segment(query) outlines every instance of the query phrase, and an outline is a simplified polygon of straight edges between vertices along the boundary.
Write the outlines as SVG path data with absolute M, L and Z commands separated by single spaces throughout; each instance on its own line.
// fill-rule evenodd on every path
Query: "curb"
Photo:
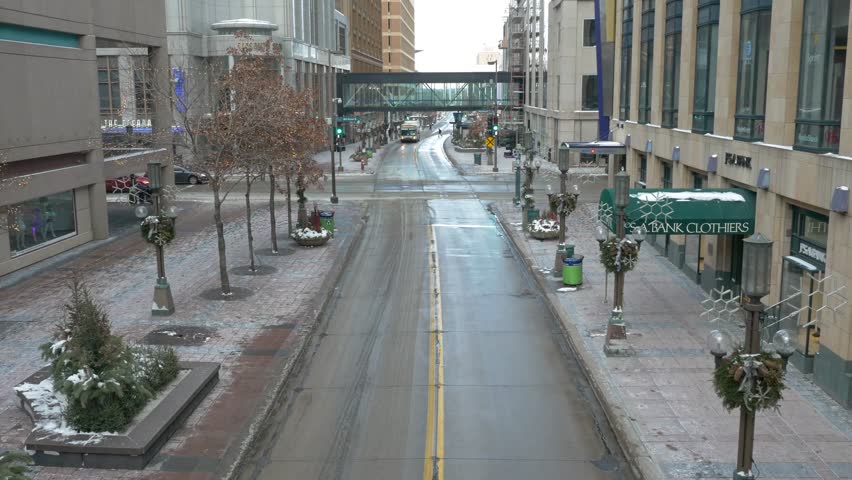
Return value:
M 520 255 L 530 274 L 534 279 L 546 300 L 548 308 L 555 317 L 559 319 L 562 334 L 575 355 L 591 386 L 595 396 L 603 409 L 617 440 L 623 451 L 625 458 L 637 478 L 644 480 L 663 480 L 667 477 L 653 460 L 632 424 L 626 411 L 616 402 L 617 397 L 610 382 L 608 382 L 602 368 L 583 345 L 582 335 L 573 323 L 550 286 L 537 269 L 535 263 L 525 252 L 509 229 L 511 227 L 500 210 L 492 210 L 513 247 Z
M 442 143 L 442 148 L 446 157 L 447 157 L 450 162 L 460 175 L 465 175 L 466 173 L 464 169 L 460 165 L 455 157 L 452 153 L 452 148 L 447 149 L 447 143 L 451 144 L 452 136 L 448 135 L 447 139 Z
M 242 468 L 250 450 L 254 447 L 257 440 L 270 418 L 274 413 L 274 409 L 284 392 L 294 370 L 304 356 L 322 317 L 325 313 L 336 291 L 335 286 L 339 281 L 351 257 L 360 245 L 363 237 L 363 231 L 366 225 L 364 218 L 368 213 L 370 205 L 362 203 L 361 220 L 355 228 L 352 241 L 342 254 L 341 261 L 335 261 L 331 269 L 326 275 L 321 288 L 322 294 L 320 306 L 316 309 L 312 322 L 303 329 L 297 342 L 292 348 L 293 352 L 288 357 L 281 371 L 279 379 L 272 388 L 264 394 L 266 400 L 261 409 L 249 426 L 247 435 L 240 444 L 236 457 L 227 468 L 226 473 L 219 478 L 223 480 L 236 480 L 242 472 Z

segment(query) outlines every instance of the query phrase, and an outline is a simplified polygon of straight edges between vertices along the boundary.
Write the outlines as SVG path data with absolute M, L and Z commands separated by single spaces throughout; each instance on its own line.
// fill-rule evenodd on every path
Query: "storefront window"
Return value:
M 661 180 L 662 188 L 668 189 L 672 188 L 672 167 L 670 163 L 666 162 L 662 162 L 662 176 Z
M 651 101 L 651 89 L 653 78 L 653 47 L 654 25 L 654 0 L 642 0 L 640 63 L 639 106 L 639 110 L 638 123 L 648 123 L 650 119 Z
M 623 7 L 622 38 L 620 93 L 620 119 L 627 120 L 630 114 L 630 89 L 632 61 L 632 41 L 633 19 L 633 0 L 624 0 Z
M 668 0 L 666 7 L 666 22 L 665 45 L 663 98 L 663 108 L 662 127 L 675 128 L 678 122 L 678 112 L 680 65 L 682 17 L 682 0 Z
M 647 156 L 644 154 L 639 154 L 639 180 L 640 188 L 645 188 L 647 180 Z
M 848 32 L 849 0 L 805 0 L 804 5 L 802 40 L 800 67 L 800 78 L 795 138 L 794 145 L 796 149 L 817 152 L 837 152 L 839 148 L 839 139 L 847 42 Z
M 45 245 L 53 243 L 63 238 L 76 234 L 76 224 L 74 198 L 74 190 L 33 199 L 6 207 L 10 247 L 13 256 L 21 255 Z
M 743 0 L 741 14 L 737 103 L 734 138 L 746 141 L 762 141 L 764 136 L 765 108 L 771 14 L 772 0 Z
M 97 56 L 100 112 L 102 119 L 107 120 L 115 120 L 120 119 L 122 106 L 119 79 L 118 56 Z
M 693 113 L 693 133 L 711 133 L 713 129 L 715 101 L 715 87 L 717 67 L 718 34 L 719 24 L 719 0 L 701 0 L 699 4 L 697 26 L 695 79 Z
M 818 213 L 803 209 L 794 207 L 793 214 L 793 235 L 825 249 L 827 247 L 828 233 L 828 217 Z

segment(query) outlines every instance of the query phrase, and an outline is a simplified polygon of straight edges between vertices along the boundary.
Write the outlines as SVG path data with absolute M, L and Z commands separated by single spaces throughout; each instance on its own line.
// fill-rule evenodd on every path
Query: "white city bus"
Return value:
M 420 126 L 419 121 L 406 121 L 401 125 L 400 130 L 400 138 L 401 142 L 419 142 L 420 138 Z

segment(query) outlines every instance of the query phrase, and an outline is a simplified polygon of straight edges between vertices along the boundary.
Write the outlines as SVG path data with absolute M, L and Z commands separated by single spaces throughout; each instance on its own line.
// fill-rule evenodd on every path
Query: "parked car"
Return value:
M 184 167 L 174 166 L 175 184 L 188 184 L 193 185 L 206 183 L 210 180 L 206 174 L 194 172 Z
M 146 187 L 149 185 L 150 181 L 145 173 L 138 173 L 105 180 L 106 193 L 128 193 L 131 188 L 135 185 L 143 185 Z

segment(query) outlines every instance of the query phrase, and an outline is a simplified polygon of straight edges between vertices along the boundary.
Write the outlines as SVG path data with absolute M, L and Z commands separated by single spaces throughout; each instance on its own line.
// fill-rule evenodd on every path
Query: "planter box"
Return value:
M 331 235 L 321 238 L 294 238 L 297 244 L 301 246 L 308 247 L 313 247 L 322 246 L 326 244 L 330 239 Z
M 552 232 L 542 232 L 530 231 L 529 233 L 531 237 L 539 240 L 543 240 L 556 239 L 560 236 L 558 231 Z
M 180 370 L 188 371 L 153 408 L 144 410 L 125 432 L 117 435 L 104 435 L 82 434 L 67 436 L 35 429 L 25 440 L 25 447 L 31 454 L 35 464 L 45 466 L 82 468 L 143 469 L 170 437 L 216 384 L 218 380 L 219 363 L 206 362 L 180 362 Z M 42 419 L 33 410 L 28 399 L 21 392 L 16 392 L 21 406 L 35 422 Z M 43 368 L 21 383 L 37 384 L 50 377 L 48 368 Z

